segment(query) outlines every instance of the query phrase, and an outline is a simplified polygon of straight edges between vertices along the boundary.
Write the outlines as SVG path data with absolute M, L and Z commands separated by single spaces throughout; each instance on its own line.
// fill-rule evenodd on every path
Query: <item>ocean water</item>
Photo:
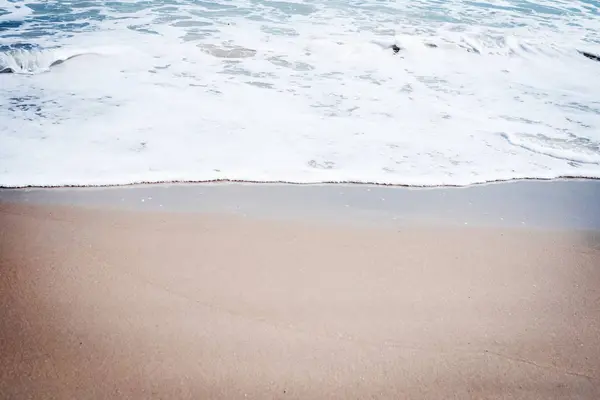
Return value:
M 600 64 L 581 55 L 580 50 L 600 55 L 600 0 L 493 0 L 479 1 L 437 0 L 293 0 L 131 0 L 123 1 L 93 0 L 0 0 L 0 69 L 14 73 L 0 74 L 0 186 L 108 185 L 140 182 L 230 180 L 305 182 L 359 182 L 414 185 L 459 185 L 521 178 L 600 177 Z M 397 55 L 390 48 L 393 43 L 403 48 Z

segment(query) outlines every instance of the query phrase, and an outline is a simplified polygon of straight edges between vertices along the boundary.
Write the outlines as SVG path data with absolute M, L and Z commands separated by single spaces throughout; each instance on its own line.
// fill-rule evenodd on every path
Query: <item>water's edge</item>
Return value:
M 268 218 L 357 222 L 370 225 L 398 227 L 419 224 L 559 229 L 600 230 L 600 180 L 567 179 L 550 181 L 526 180 L 490 183 L 463 187 L 429 187 L 425 188 L 359 184 L 285 184 L 234 182 L 155 184 L 139 184 L 125 186 L 62 188 L 18 188 L 0 189 L 0 202 L 16 202 L 26 204 L 40 204 L 113 208 L 140 211 L 221 213 Z

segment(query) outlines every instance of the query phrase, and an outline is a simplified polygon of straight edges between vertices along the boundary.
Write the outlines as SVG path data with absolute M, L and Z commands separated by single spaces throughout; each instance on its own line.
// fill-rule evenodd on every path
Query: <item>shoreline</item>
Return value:
M 45 185 L 11 185 L 13 186 L 0 185 L 0 190 L 21 189 L 59 189 L 112 188 L 144 186 L 181 185 L 237 184 L 264 185 L 316 186 L 323 185 L 341 185 L 386 187 L 424 189 L 439 189 L 466 188 L 489 185 L 519 182 L 550 182 L 573 181 L 600 181 L 600 177 L 572 176 L 561 176 L 552 178 L 533 178 L 529 177 L 521 178 L 513 178 L 481 181 L 464 184 L 435 184 L 429 185 L 385 183 L 364 181 L 317 181 L 303 182 L 279 180 L 270 181 L 235 179 L 182 180 L 146 181 L 140 181 L 125 183 L 99 184 L 67 184 Z

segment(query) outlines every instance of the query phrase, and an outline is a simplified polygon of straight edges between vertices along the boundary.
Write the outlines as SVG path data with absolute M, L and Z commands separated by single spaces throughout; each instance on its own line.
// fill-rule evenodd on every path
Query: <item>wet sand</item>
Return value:
M 114 197 L 101 203 L 75 201 L 82 192 L 68 190 L 0 192 L 0 398 L 341 398 L 451 398 L 600 399 L 600 231 L 561 224 L 548 228 L 520 224 L 519 210 L 502 214 L 515 224 L 476 223 L 466 197 L 457 205 L 465 214 L 454 220 L 404 217 L 391 221 L 367 201 L 353 203 L 334 219 L 314 218 L 329 211 L 318 203 L 330 203 L 307 186 L 305 212 L 301 218 L 287 206 L 270 216 L 268 203 L 258 213 L 238 196 L 242 207 L 193 209 L 171 208 L 177 190 L 147 187 L 143 203 L 165 196 L 152 210 L 125 200 L 133 193 L 127 188 L 99 190 L 90 198 Z M 578 207 L 563 221 L 591 221 Z M 199 184 L 196 190 L 213 190 Z M 459 223 L 468 216 L 470 224 Z

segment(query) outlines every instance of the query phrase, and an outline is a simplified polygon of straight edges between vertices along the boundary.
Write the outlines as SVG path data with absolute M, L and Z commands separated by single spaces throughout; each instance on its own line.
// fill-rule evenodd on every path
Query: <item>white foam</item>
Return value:
M 61 47 L 43 52 L 44 61 L 36 64 L 40 71 L 48 68 L 47 60 L 65 59 L 70 54 L 95 54 L 71 59 L 43 74 L 0 76 L 0 185 L 93 185 L 161 181 L 199 181 L 219 179 L 302 182 L 345 181 L 416 185 L 458 185 L 516 178 L 553 178 L 563 176 L 600 177 L 599 152 L 595 144 L 600 143 L 600 106 L 598 102 L 600 65 L 576 53 L 579 47 L 600 53 L 600 45 L 593 42 L 590 29 L 598 24 L 586 14 L 566 16 L 523 14 L 511 9 L 494 14 L 453 0 L 441 5 L 444 14 L 467 21 L 463 23 L 434 22 L 416 17 L 428 3 L 421 2 L 380 4 L 373 1 L 356 8 L 313 5 L 315 13 L 287 15 L 240 0 L 230 3 L 241 7 L 236 10 L 207 12 L 190 2 L 180 2 L 177 11 L 169 11 L 172 22 L 156 22 L 168 12 L 146 8 L 125 15 L 105 7 L 104 14 L 128 18 L 98 23 L 98 29 L 38 44 Z M 537 2 L 551 7 L 584 7 L 580 2 Z M 176 25 L 177 21 L 213 21 L 212 26 Z M 388 46 L 399 43 L 405 50 L 395 56 Z M 489 3 L 510 8 L 516 3 L 504 1 Z M 266 20 L 247 18 L 246 9 Z

